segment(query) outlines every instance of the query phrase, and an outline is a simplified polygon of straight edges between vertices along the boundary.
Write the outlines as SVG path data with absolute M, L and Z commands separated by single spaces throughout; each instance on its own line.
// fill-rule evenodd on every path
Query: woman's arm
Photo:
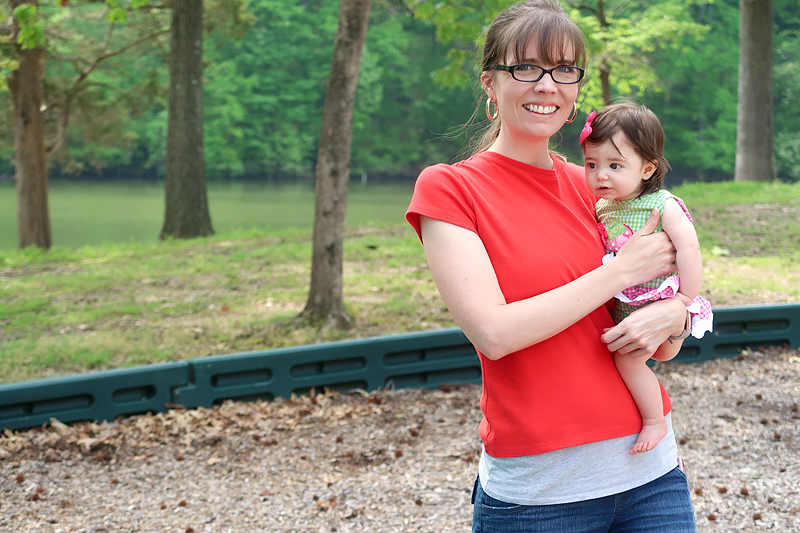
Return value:
M 616 259 L 563 286 L 528 299 L 510 303 L 505 301 L 486 249 L 478 236 L 472 231 L 438 220 L 420 216 L 423 241 L 428 264 L 437 287 L 456 322 L 479 351 L 491 359 L 497 359 L 544 340 L 562 331 L 604 304 L 622 289 L 667 273 L 673 269 L 674 249 L 665 234 L 650 235 L 656 227 L 658 216 L 652 216 L 646 225 L 630 239 Z
M 684 328 L 680 334 L 671 336 L 669 337 L 669 341 L 662 343 L 651 357 L 652 359 L 660 361 L 668 361 L 674 358 L 679 352 L 682 346 L 684 339 L 691 333 L 691 314 L 686 310 Z

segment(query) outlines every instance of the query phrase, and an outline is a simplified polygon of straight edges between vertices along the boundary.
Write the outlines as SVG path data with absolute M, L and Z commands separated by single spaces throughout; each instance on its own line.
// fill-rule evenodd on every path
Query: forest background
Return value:
M 431 280 L 417 237 L 402 219 L 414 178 L 425 165 L 459 158 L 472 131 L 486 124 L 475 68 L 476 41 L 461 41 L 459 35 L 478 36 L 485 20 L 464 0 L 394 3 L 382 0 L 373 7 L 356 97 L 351 179 L 369 187 L 351 186 L 348 203 L 344 297 L 357 326 L 346 332 L 296 320 L 308 291 L 312 187 L 339 3 L 334 0 L 249 0 L 246 29 L 216 32 L 226 19 L 208 8 L 204 52 L 204 149 L 218 235 L 200 239 L 155 241 L 161 216 L 167 133 L 169 66 L 168 19 L 161 11 L 109 27 L 107 4 L 47 0 L 39 5 L 50 22 L 42 108 L 50 129 L 58 131 L 59 107 L 73 97 L 67 137 L 50 159 L 50 177 L 65 186 L 52 188 L 56 230 L 80 235 L 81 244 L 57 236 L 55 249 L 0 247 L 0 280 L 4 289 L 0 310 L 0 382 L 241 351 L 454 326 Z M 556 148 L 578 163 L 578 135 L 588 112 L 602 105 L 602 68 L 612 68 L 610 94 L 631 96 L 657 111 L 667 131 L 668 186 L 691 202 L 706 260 L 705 289 L 714 306 L 798 301 L 800 150 L 800 133 L 794 125 L 800 111 L 800 7 L 795 0 L 775 0 L 775 134 L 779 174 L 784 183 L 722 182 L 733 177 L 736 151 L 739 6 L 735 0 L 616 0 L 605 3 L 613 26 L 604 29 L 589 10 L 572 9 L 569 15 L 586 29 L 592 54 L 576 121 L 561 130 Z M 0 189 L 0 228 L 11 227 L 13 168 L 11 120 L 0 121 L 0 170 L 9 180 Z M 247 211 L 259 220 L 304 216 L 304 230 L 256 230 L 242 220 Z M 113 38 L 131 44 L 141 34 L 158 35 L 97 63 L 84 60 Z M 129 235 L 100 247 L 87 246 L 84 231 L 122 225 Z M 84 224 L 79 231 L 66 224 L 65 208 Z M 145 219 L 153 221 L 138 240 L 130 232 Z M 215 9 L 242 4 L 235 0 L 216 0 L 207 4 Z M 0 91 L 0 108 L 10 113 L 9 95 Z M 477 5 L 482 11 L 509 0 L 487 0 Z M 93 69 L 74 93 L 76 74 Z M 394 222 L 377 225 L 376 209 Z M 81 202 L 92 188 L 93 206 Z M 223 205 L 238 218 L 225 219 Z
M 252 0 L 246 5 L 254 23 L 239 40 L 224 32 L 207 32 L 204 50 L 204 145 L 208 181 L 312 182 L 338 10 L 337 0 Z M 430 164 L 460 158 L 472 126 L 481 125 L 480 103 L 472 42 L 464 42 L 418 17 L 404 5 L 382 2 L 373 7 L 360 73 L 355 111 L 351 171 L 353 180 L 412 182 L 420 170 Z M 611 77 L 613 94 L 625 94 L 652 108 L 663 121 L 667 140 L 666 155 L 672 166 L 668 185 L 687 180 L 714 181 L 733 178 L 736 151 L 739 0 L 633 0 L 614 4 L 614 16 L 641 33 L 644 52 L 640 57 L 650 68 Z M 72 115 L 64 144 L 51 158 L 50 179 L 163 181 L 166 151 L 169 37 L 162 36 L 99 64 Z M 800 17 L 797 0 L 775 0 L 774 126 L 778 175 L 784 181 L 800 181 Z M 46 63 L 45 93 L 55 93 L 74 73 L 74 65 L 64 58 L 79 57 L 81 48 L 103 40 L 106 24 L 88 9 L 73 10 L 72 30 L 80 30 L 82 38 L 62 39 Z M 577 137 L 585 115 L 601 104 L 597 87 L 597 70 L 590 63 L 577 121 L 562 130 L 558 151 L 579 162 Z M 0 123 L 0 179 L 14 180 L 14 148 L 9 92 L 0 92 L 0 107 L 6 115 Z M 659 42 L 644 42 L 649 22 L 642 13 L 670 13 L 674 33 Z M 138 31 L 130 25 L 118 25 L 116 32 Z M 692 31 L 680 31 L 683 24 L 695 23 Z

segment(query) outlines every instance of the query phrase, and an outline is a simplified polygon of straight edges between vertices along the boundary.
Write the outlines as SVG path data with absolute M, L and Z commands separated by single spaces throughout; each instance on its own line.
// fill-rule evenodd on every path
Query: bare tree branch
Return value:
M 116 24 L 110 23 L 107 31 L 105 40 L 103 44 L 102 49 L 104 51 L 108 50 L 108 46 L 109 46 L 112 34 Z
M 171 30 L 161 30 L 141 38 L 126 45 L 112 52 L 107 52 L 98 56 L 87 66 L 80 72 L 73 82 L 71 87 L 66 92 L 67 95 L 63 104 L 54 137 L 47 142 L 47 149 L 48 157 L 55 153 L 63 144 L 69 120 L 69 115 L 72 102 L 78 91 L 78 88 L 82 83 L 97 67 L 102 61 L 121 54 L 137 46 L 142 43 L 155 38 L 161 35 L 169 34 Z M 107 33 L 105 41 L 103 46 L 103 50 L 107 50 L 113 30 L 113 24 L 111 24 Z
M 162 30 L 141 38 L 115 51 L 102 54 L 94 59 L 78 76 L 74 82 L 70 91 L 74 90 L 98 65 L 100 62 L 123 53 L 130 49 L 135 47 L 142 43 L 155 38 L 161 35 L 169 34 L 170 30 Z M 107 43 L 112 31 L 110 27 L 107 37 L 107 41 L 104 45 L 104 49 L 107 49 Z

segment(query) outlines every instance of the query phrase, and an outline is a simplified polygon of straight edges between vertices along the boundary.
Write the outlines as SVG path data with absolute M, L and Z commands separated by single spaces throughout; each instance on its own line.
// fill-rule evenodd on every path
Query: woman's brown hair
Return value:
M 586 62 L 586 48 L 583 34 L 576 24 L 572 21 L 557 0 L 527 0 L 509 7 L 498 15 L 487 30 L 481 63 L 481 72 L 491 71 L 494 64 L 505 64 L 507 60 L 519 61 L 525 58 L 526 51 L 531 42 L 535 45 L 539 55 L 538 59 L 546 65 L 564 64 L 565 59 L 584 69 Z M 486 150 L 499 137 L 501 118 L 497 118 L 474 144 L 470 153 L 474 154 Z

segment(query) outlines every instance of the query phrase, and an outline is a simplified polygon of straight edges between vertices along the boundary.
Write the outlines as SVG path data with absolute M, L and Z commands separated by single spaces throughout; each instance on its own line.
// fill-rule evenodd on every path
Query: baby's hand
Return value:
M 686 306 L 688 306 L 694 301 L 686 295 L 680 292 L 679 292 L 674 296 L 677 298 Z

